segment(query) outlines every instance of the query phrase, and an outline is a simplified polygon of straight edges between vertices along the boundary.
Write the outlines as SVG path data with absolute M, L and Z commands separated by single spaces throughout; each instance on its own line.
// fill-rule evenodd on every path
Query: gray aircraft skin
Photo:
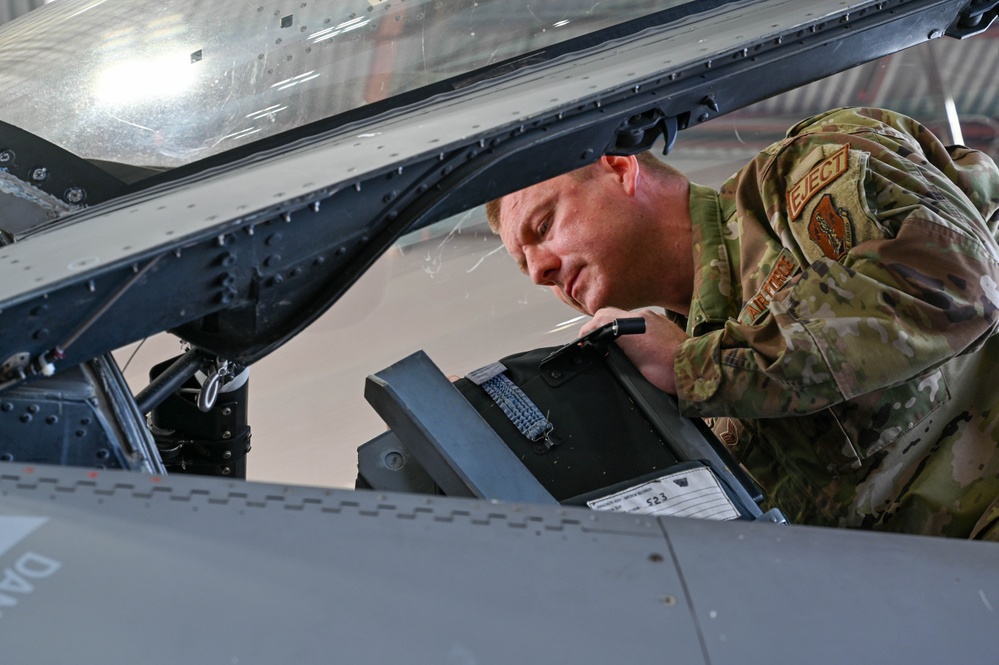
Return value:
M 726 522 L 601 512 L 559 504 L 504 458 L 492 470 L 463 459 L 430 474 L 449 496 L 284 486 L 239 480 L 247 449 L 244 371 L 316 321 L 399 236 L 609 154 L 671 149 L 683 131 L 795 87 L 938 37 L 973 37 L 992 23 L 999 3 L 956 0 L 682 2 L 531 3 L 362 0 L 332 9 L 311 3 L 60 0 L 0 28 L 0 365 L 0 656 L 4 663 L 349 663 L 666 662 L 697 663 L 994 662 L 999 622 L 999 553 L 994 544 L 736 520 Z M 111 351 L 161 331 L 173 331 L 190 349 L 137 395 L 131 395 Z M 198 446 L 169 436 L 156 413 L 184 392 L 221 439 L 196 463 L 184 455 Z M 426 436 L 443 450 L 488 443 L 454 426 L 453 411 L 432 402 Z M 357 64 L 415 44 L 423 57 L 385 61 L 395 75 L 354 81 Z M 427 396 L 461 399 L 443 375 L 427 375 Z M 397 411 L 384 416 L 401 438 L 409 435 Z M 372 368 L 376 385 L 399 370 Z M 211 476 L 183 475 L 185 464 Z

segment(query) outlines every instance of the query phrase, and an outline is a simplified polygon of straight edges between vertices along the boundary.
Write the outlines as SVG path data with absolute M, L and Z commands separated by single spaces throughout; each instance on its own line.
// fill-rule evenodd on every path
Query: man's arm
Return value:
M 638 335 L 628 335 L 620 337 L 616 341 L 635 366 L 649 382 L 668 393 L 676 395 L 676 380 L 674 370 L 674 359 L 677 349 L 688 337 L 685 332 L 664 316 L 651 310 L 644 310 L 632 313 L 616 308 L 608 307 L 597 311 L 592 319 L 583 326 L 580 331 L 581 336 L 616 319 L 640 315 L 646 320 L 646 333 Z
M 809 412 L 922 376 L 956 355 L 975 349 L 996 330 L 999 301 L 999 253 L 982 213 L 992 216 L 999 201 L 999 175 L 990 160 L 970 151 L 959 152 L 962 159 L 975 161 L 970 170 L 977 178 L 972 202 L 955 184 L 964 171 L 931 136 L 914 137 L 896 128 L 853 127 L 848 133 L 827 125 L 825 134 L 807 134 L 790 142 L 750 173 L 756 179 L 739 187 L 757 187 L 762 194 L 752 198 L 782 205 L 781 211 L 767 210 L 761 222 L 772 225 L 772 234 L 803 257 L 804 270 L 775 294 L 765 317 L 750 324 L 730 319 L 723 328 L 685 342 L 676 349 L 674 366 L 679 397 L 688 415 L 728 415 L 746 418 L 767 418 Z M 814 193 L 797 184 L 813 171 L 794 173 L 796 163 L 816 150 L 831 160 L 842 145 L 848 146 L 851 164 L 857 164 L 861 175 L 852 183 L 855 202 L 837 194 L 822 202 L 823 194 L 837 189 L 818 176 Z M 760 222 L 761 211 L 744 211 L 747 225 Z M 847 219 L 854 237 L 835 229 Z M 833 184 L 848 192 L 846 179 Z M 826 163 L 815 157 L 813 170 Z M 845 241 L 838 255 L 836 241 Z

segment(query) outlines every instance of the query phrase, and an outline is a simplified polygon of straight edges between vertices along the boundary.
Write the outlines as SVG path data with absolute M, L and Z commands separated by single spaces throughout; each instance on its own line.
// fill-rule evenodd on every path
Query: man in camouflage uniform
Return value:
M 643 306 L 662 306 L 668 317 L 644 309 L 648 333 L 617 342 L 652 383 L 677 396 L 684 415 L 710 418 L 719 436 L 794 522 L 999 540 L 999 392 L 992 382 L 999 364 L 999 248 L 995 240 L 999 218 L 999 169 L 985 154 L 962 147 L 947 148 L 913 119 L 878 109 L 840 109 L 801 122 L 723 185 L 720 193 L 694 184 L 648 157 L 604 157 L 596 164 L 510 195 L 487 206 L 490 221 L 511 254 L 536 283 L 549 285 L 565 303 L 594 316 L 582 333 Z

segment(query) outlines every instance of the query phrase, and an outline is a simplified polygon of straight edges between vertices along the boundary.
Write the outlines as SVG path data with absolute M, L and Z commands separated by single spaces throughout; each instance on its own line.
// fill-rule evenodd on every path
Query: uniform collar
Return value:
M 687 326 L 688 335 L 695 336 L 715 327 L 729 318 L 732 293 L 731 264 L 729 252 L 725 244 L 722 221 L 728 215 L 724 212 L 717 191 L 690 182 L 689 199 L 695 269 L 693 294 Z

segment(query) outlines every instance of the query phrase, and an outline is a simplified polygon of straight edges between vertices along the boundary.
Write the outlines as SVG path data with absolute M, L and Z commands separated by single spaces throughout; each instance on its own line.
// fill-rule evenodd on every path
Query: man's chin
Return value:
M 578 302 L 556 286 L 551 286 L 550 289 L 557 298 L 565 304 L 577 311 L 592 316 L 591 312 L 588 312 L 583 304 Z

